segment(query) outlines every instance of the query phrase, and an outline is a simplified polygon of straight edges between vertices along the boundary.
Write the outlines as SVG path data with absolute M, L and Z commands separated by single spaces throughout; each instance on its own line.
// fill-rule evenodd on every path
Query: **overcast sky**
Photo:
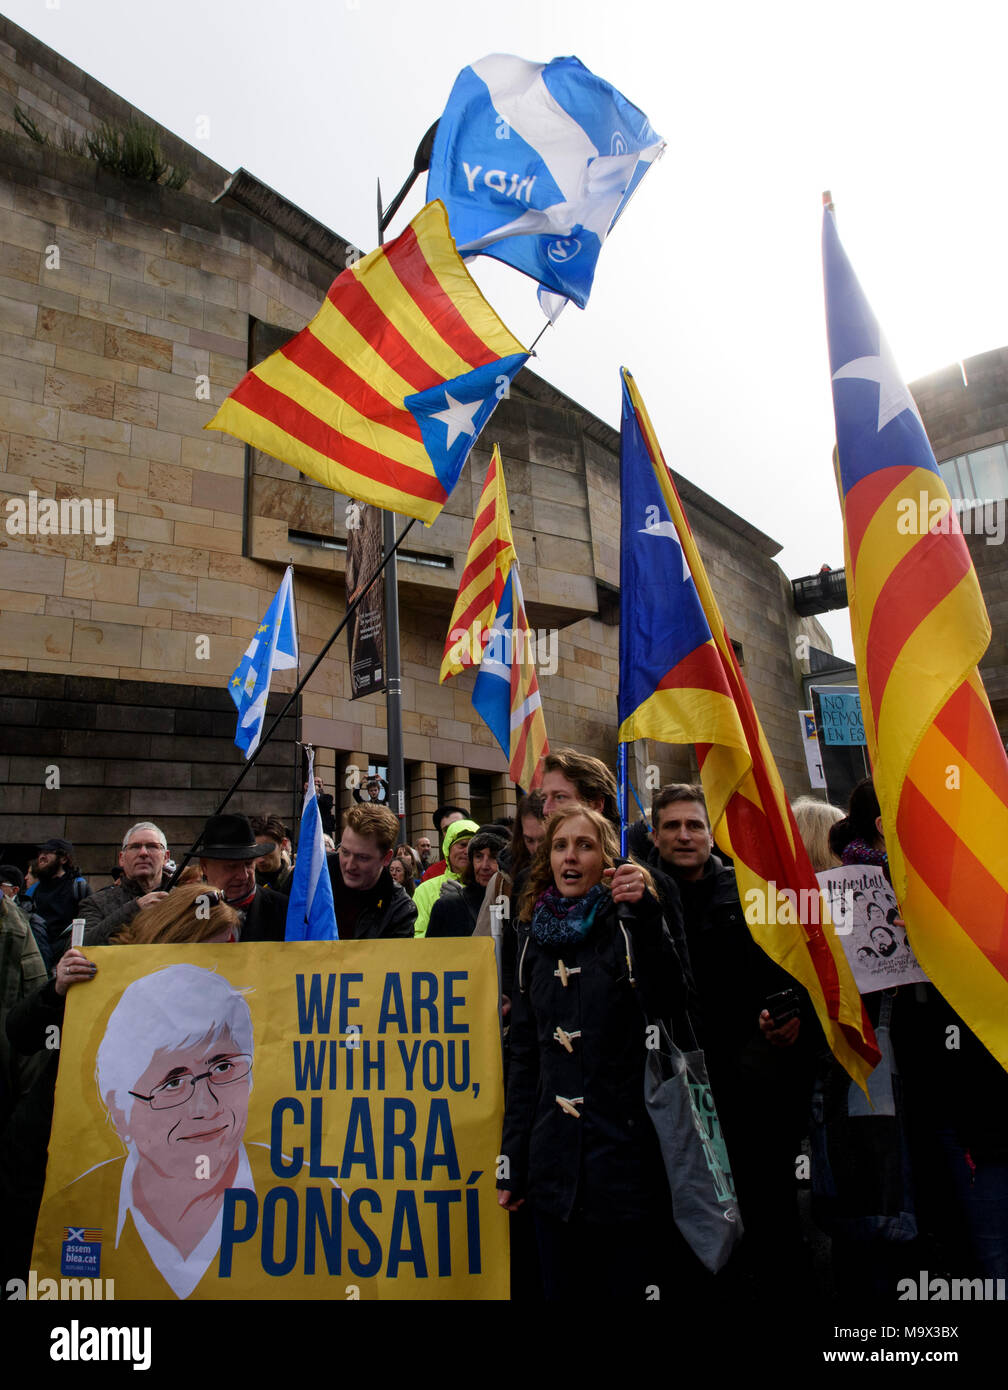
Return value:
M 512 0 L 80 0 L 2 0 L 9 17 L 230 170 L 241 165 L 364 250 L 375 245 L 375 177 L 380 176 L 387 201 L 406 176 L 422 133 L 440 115 L 458 70 L 490 52 L 510 52 L 535 61 L 573 53 L 642 108 L 669 145 L 603 250 L 588 310 L 569 309 L 540 342 L 534 369 L 595 414 L 619 426 L 619 365 L 632 369 L 670 464 L 784 545 L 779 561 L 790 578 L 843 562 L 841 523 L 830 461 L 833 437 L 820 267 L 821 191 L 831 188 L 843 240 L 907 380 L 1008 342 L 1004 57 L 1008 43 L 1008 6 L 1001 0 L 772 3 L 766 1 Z M 484 258 L 476 263 L 476 277 L 515 335 L 530 343 L 543 322 L 531 281 Z M 838 651 L 851 655 L 847 612 L 825 620 Z M 424 202 L 421 180 L 390 230 L 392 236 Z M 209 138 L 196 141 L 199 118 L 209 121 Z

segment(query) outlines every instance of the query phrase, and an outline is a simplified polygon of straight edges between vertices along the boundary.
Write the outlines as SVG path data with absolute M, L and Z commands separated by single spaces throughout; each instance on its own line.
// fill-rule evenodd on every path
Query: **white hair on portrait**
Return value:
M 99 1094 L 110 1115 L 116 1108 L 129 1119 L 135 1099 L 129 1094 L 159 1051 L 174 1051 L 193 1046 L 207 1038 L 214 1039 L 227 1033 L 241 1054 L 253 1055 L 253 1031 L 250 1011 L 243 994 L 221 976 L 209 970 L 189 964 L 178 964 L 163 968 L 132 982 L 123 992 L 111 1014 L 97 1052 L 95 1073 Z

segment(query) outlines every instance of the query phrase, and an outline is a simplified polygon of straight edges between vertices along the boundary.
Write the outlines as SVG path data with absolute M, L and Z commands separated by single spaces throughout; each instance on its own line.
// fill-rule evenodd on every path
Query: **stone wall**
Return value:
M 172 855 L 182 856 L 194 841 L 242 764 L 234 746 L 235 709 L 225 689 L 67 675 L 4 671 L 0 701 L 0 784 L 4 785 L 0 818 L 0 845 L 8 862 L 26 863 L 33 845 L 53 835 L 72 840 L 82 871 L 104 884 L 125 831 L 138 820 L 154 820 L 166 834 Z M 294 741 L 297 707 L 282 723 L 226 809 L 251 814 L 275 812 L 289 825 L 293 818 L 295 785 L 301 782 Z M 268 706 L 268 718 L 278 714 L 284 697 L 273 695 Z

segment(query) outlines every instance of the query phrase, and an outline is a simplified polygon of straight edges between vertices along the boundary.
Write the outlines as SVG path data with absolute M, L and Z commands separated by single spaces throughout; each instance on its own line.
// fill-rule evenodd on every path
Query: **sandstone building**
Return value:
M 33 843 L 54 833 L 73 839 L 85 871 L 103 874 L 127 825 L 150 816 L 164 826 L 174 850 L 186 849 L 241 766 L 226 683 L 289 563 L 293 561 L 303 663 L 319 650 L 344 613 L 345 499 L 204 425 L 250 365 L 306 323 L 355 249 L 243 169 L 231 174 L 163 129 L 157 131 L 166 160 L 191 172 L 182 189 L 117 176 L 61 146 L 64 131 L 79 138 L 105 121 L 121 127 L 142 114 L 15 25 L 0 20 L 0 508 L 15 498 L 113 502 L 115 536 L 0 532 L 0 835 L 7 857 L 23 860 Z M 443 514 L 431 529 L 413 528 L 399 568 L 408 837 L 430 830 L 429 814 L 440 798 L 470 802 L 478 818 L 504 814 L 514 803 L 504 759 L 470 704 L 471 674 L 437 685 L 441 653 L 491 445 L 500 441 L 530 624 L 558 631 L 558 669 L 540 677 L 549 739 L 615 761 L 619 588 L 618 433 L 528 370 L 492 418 Z M 683 478 L 679 488 L 787 789 L 795 796 L 809 787 L 797 720 L 802 668 L 795 655 L 799 631 L 829 649 L 819 625 L 794 613 L 790 584 L 774 562 L 777 544 Z M 347 767 L 384 766 L 384 698 L 349 699 L 346 646 L 338 642 L 231 805 L 292 818 L 301 793 L 297 739 L 315 744 L 319 768 L 345 804 Z M 636 782 L 645 800 L 644 768 L 656 764 L 662 780 L 690 773 L 692 750 L 654 746 L 637 750 Z M 13 116 L 17 106 L 49 143 L 31 140 Z M 276 679 L 280 692 L 293 688 L 290 673 Z

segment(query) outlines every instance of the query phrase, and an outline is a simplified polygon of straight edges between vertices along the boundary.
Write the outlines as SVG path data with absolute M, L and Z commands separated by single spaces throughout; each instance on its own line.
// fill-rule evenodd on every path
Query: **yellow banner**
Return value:
M 32 1260 L 38 1298 L 80 1296 L 80 1280 L 91 1280 L 93 1297 L 124 1299 L 479 1299 L 508 1298 L 508 1226 L 495 1192 L 503 1100 L 496 970 L 491 940 L 108 947 L 87 951 L 99 968 L 93 981 L 73 987 L 67 996 L 48 1170 Z

